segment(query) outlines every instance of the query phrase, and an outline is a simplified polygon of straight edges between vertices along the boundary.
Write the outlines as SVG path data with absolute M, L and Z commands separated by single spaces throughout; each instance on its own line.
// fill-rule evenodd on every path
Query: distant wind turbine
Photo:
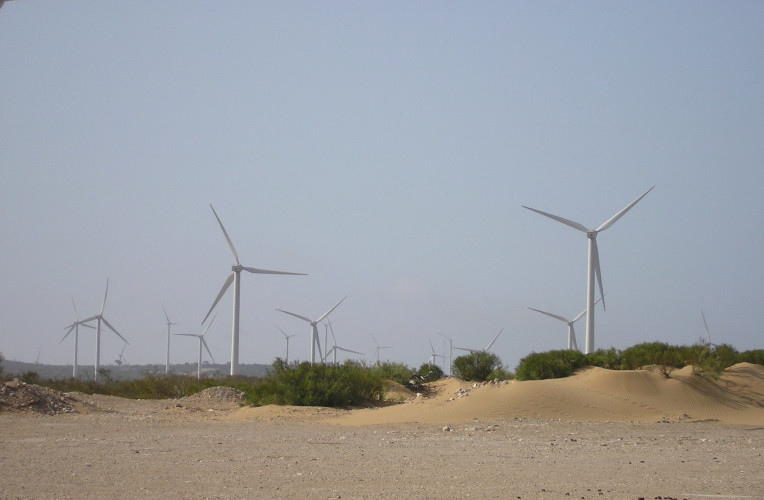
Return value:
M 204 319 L 202 322 L 203 325 L 221 298 L 225 293 L 230 285 L 234 283 L 232 333 L 231 364 L 230 375 L 236 375 L 238 370 L 239 352 L 239 325 L 240 303 L 240 292 L 241 270 L 256 274 L 300 275 L 306 275 L 303 273 L 298 273 L 269 270 L 247 267 L 241 265 L 235 248 L 229 236 L 220 219 L 211 204 L 210 206 L 218 222 L 231 251 L 235 263 L 232 267 L 232 273 L 226 280 L 223 286 Z
M 115 361 L 116 364 L 120 366 L 124 364 L 124 366 L 128 364 L 123 354 L 126 347 L 126 345 L 124 345 L 118 357 Z
M 318 349 L 319 359 L 323 359 L 323 355 L 321 353 L 320 341 L 318 331 L 317 324 L 321 322 L 347 298 L 346 296 L 342 299 L 330 309 L 318 318 L 314 320 L 304 316 L 295 313 L 280 309 L 276 309 L 279 311 L 305 321 L 309 323 L 311 328 L 311 364 L 314 364 L 316 359 L 315 354 L 316 347 Z
M 532 310 L 551 317 L 566 323 L 568 326 L 568 338 L 567 349 L 570 350 L 574 349 L 579 350 L 576 339 L 574 327 L 574 323 L 588 313 L 586 309 L 582 311 L 579 315 L 572 319 L 567 319 L 562 316 L 529 307 Z M 595 303 L 601 302 L 602 298 L 599 298 Z
M 598 233 L 605 230 L 611 226 L 652 190 L 656 186 L 653 186 L 619 212 L 605 222 L 596 229 L 589 229 L 585 226 L 577 222 L 529 207 L 525 206 L 522 207 L 555 220 L 585 233 L 589 241 L 588 252 L 587 308 L 586 344 L 584 353 L 588 354 L 594 350 L 594 332 L 595 274 L 598 282 L 600 293 L 600 298 L 604 297 L 597 243 L 596 240 Z M 603 311 L 605 307 L 605 303 L 603 298 Z
M 437 332 L 437 333 L 449 342 L 449 371 L 448 375 L 450 376 L 452 371 L 453 361 L 453 348 L 454 350 L 453 344 L 454 338 L 450 337 L 447 336 L 439 332 Z
M 431 339 L 429 339 L 429 343 L 431 348 L 431 355 L 427 362 L 429 364 L 433 364 L 437 365 L 437 358 L 441 358 L 445 363 L 445 356 L 443 355 L 437 354 L 432 343 Z
M 94 372 L 94 380 L 98 380 L 98 373 L 100 365 L 100 350 L 101 328 L 101 323 L 103 323 L 128 345 L 129 343 L 106 319 L 103 315 L 105 307 L 108 292 L 109 280 L 107 279 L 106 289 L 99 314 L 83 320 L 82 323 L 86 323 L 95 320 L 97 321 L 96 334 L 96 348 Z
M 210 321 L 201 334 L 173 334 L 179 336 L 183 336 L 196 337 L 199 342 L 197 377 L 199 379 L 201 378 L 202 356 L 202 345 L 206 349 L 211 358 L 214 364 L 214 359 L 208 346 L 204 338 L 212 323 L 215 321 L 216 314 Z
M 74 331 L 75 335 L 74 338 L 74 357 L 72 377 L 77 379 L 78 363 L 78 337 L 79 325 L 87 328 L 96 329 L 93 326 L 85 324 L 79 320 L 78 313 L 73 297 L 72 298 L 72 303 L 74 307 L 75 313 L 75 322 L 68 326 L 68 331 L 61 340 L 60 343 L 62 342 Z
M 164 306 L 162 306 L 163 311 L 166 318 L 167 332 L 167 337 L 166 360 L 166 369 L 165 373 L 168 374 L 170 366 L 170 349 L 171 327 L 172 325 L 176 325 L 178 324 L 171 321 Z
M 393 347 L 389 346 L 382 346 L 378 343 L 373 335 L 371 335 L 376 347 L 374 354 L 374 355 L 377 359 L 376 364 L 379 365 L 380 363 L 380 358 L 381 350 L 384 349 L 390 349 Z
M 288 335 L 281 328 L 277 326 L 276 328 L 281 332 L 284 337 L 286 341 L 286 353 L 285 362 L 288 366 L 289 362 L 289 339 L 294 336 L 296 334 Z
M 331 355 L 333 354 L 333 359 L 332 363 L 336 365 L 337 363 L 337 351 L 343 351 L 343 352 L 361 355 L 365 355 L 362 352 L 354 351 L 344 347 L 338 346 L 336 340 L 331 321 L 327 321 L 328 325 L 332 337 L 333 343 L 333 348 L 326 352 L 322 361 L 323 363 Z M 326 348 L 326 342 L 325 345 Z
M 484 348 L 480 349 L 475 349 L 459 347 L 454 347 L 454 349 L 465 351 L 467 351 L 471 353 L 480 352 L 488 352 L 492 346 L 496 341 L 499 337 L 503 331 L 503 327 L 489 344 Z
M 706 345 L 710 347 L 718 347 L 717 344 L 711 343 L 710 339 L 710 335 L 706 319 L 702 310 L 701 308 L 701 314 L 703 319 L 706 335 L 705 341 L 705 345 Z M 701 339 L 702 341 L 702 336 Z

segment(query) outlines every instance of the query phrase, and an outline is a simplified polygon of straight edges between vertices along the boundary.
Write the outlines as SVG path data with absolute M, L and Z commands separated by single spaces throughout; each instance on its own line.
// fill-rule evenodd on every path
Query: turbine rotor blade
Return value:
M 492 346 L 499 337 L 503 331 L 503 327 L 499 332 L 494 338 L 488 345 L 488 346 L 483 350 L 487 352 Z
M 200 340 L 203 346 L 204 346 L 213 362 L 214 364 L 214 358 L 205 340 L 202 335 L 200 338 Z
M 530 210 L 555 220 L 585 233 L 589 232 L 589 229 L 577 222 L 539 210 L 530 207 L 524 206 L 522 207 Z
M 705 328 L 706 334 L 706 339 L 708 344 L 710 344 L 710 335 L 706 319 L 702 310 L 701 308 L 701 313 L 703 320 Z
M 196 334 L 178 333 L 174 333 L 173 336 L 186 336 L 199 338 L 201 336 Z
M 654 185 L 623 209 L 601 225 L 596 231 L 603 231 L 611 226 L 645 196 L 656 186 Z
M 342 347 L 336 346 L 335 348 L 338 350 L 350 353 L 352 353 L 360 355 L 364 355 L 364 353 L 359 352 L 348 349 Z
M 64 336 L 60 341 L 60 343 L 64 341 L 75 328 L 76 325 L 74 324 L 70 326 L 67 332 Z
M 169 317 L 163 305 L 162 304 L 162 308 L 167 321 L 167 325 L 172 324 L 170 321 Z
M 78 315 L 78 311 L 74 300 L 73 295 L 71 298 L 75 313 L 75 318 L 78 322 L 79 320 Z
M 529 309 L 533 310 L 540 313 L 551 317 L 567 323 L 569 320 L 559 315 L 532 308 L 529 307 Z
M 242 269 L 255 274 L 263 274 L 286 275 L 308 275 L 305 273 L 287 272 L 283 271 L 269 270 L 255 268 L 249 267 L 242 267 Z
M 347 297 L 348 296 L 345 296 L 335 305 L 329 310 L 316 320 L 316 323 L 320 322 L 325 318 L 343 302 Z
M 570 331 L 572 336 L 572 346 L 575 350 L 579 350 L 577 344 L 575 332 L 573 325 L 571 323 L 570 327 Z
M 129 345 L 129 342 L 120 334 L 117 331 L 106 319 L 102 317 L 102 320 L 109 329 L 110 329 L 127 344 Z
M 225 293 L 233 281 L 234 279 L 235 273 L 232 273 L 227 279 L 213 303 L 207 314 L 203 319 L 202 324 L 205 322 L 221 298 Z
M 598 249 L 596 238 L 591 240 L 593 247 L 593 263 L 595 267 L 595 272 L 600 292 L 600 297 L 602 301 L 603 305 L 603 310 L 606 310 L 605 306 L 603 285 L 602 282 L 600 264 L 599 258 Z
M 312 324 L 313 320 L 304 316 L 298 314 L 283 310 L 280 309 L 276 309 L 276 310 L 289 315 L 296 317 L 305 321 Z
M 205 328 L 202 334 L 201 335 L 202 337 L 206 334 L 209 329 L 211 325 L 214 321 L 217 315 L 217 312 L 213 317 L 212 319 Z
M 238 255 L 232 242 L 228 234 L 216 212 L 210 203 L 210 206 L 220 226 L 222 231 L 231 251 L 237 266 L 240 265 Z
M 587 314 L 588 310 L 586 309 L 583 311 L 573 319 L 571 320 L 570 321 L 571 324 L 574 323 L 580 319 Z M 595 304 L 600 301 L 598 300 Z
M 109 278 L 107 278 L 106 290 L 105 291 L 104 298 L 102 304 L 101 310 L 100 311 L 100 315 L 103 315 L 104 310 L 108 292 L 109 282 Z

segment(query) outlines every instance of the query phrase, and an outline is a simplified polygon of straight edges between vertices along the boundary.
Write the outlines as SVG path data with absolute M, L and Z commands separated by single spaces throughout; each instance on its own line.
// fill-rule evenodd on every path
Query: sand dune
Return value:
M 587 368 L 568 378 L 550 380 L 478 385 L 451 379 L 443 380 L 433 385 L 434 395 L 427 397 L 411 397 L 406 403 L 375 409 L 347 410 L 283 407 L 244 408 L 231 416 L 237 420 L 309 420 L 344 425 L 366 425 L 404 423 L 457 423 L 477 419 L 483 420 L 517 418 L 550 419 L 577 422 L 638 422 L 715 421 L 728 424 L 764 425 L 764 366 L 743 363 L 729 368 L 717 382 L 694 374 L 691 367 L 672 372 L 668 378 L 657 370 L 614 371 L 597 368 Z

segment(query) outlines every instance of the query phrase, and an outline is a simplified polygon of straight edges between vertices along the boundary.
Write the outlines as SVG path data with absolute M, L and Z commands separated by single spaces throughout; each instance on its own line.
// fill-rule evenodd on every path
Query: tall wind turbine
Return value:
M 458 347 L 454 347 L 454 349 L 465 351 L 467 351 L 471 353 L 480 352 L 488 352 L 488 351 L 496 341 L 499 337 L 503 331 L 503 327 L 489 344 L 484 348 L 482 349 L 475 349 Z
M 598 282 L 600 293 L 600 297 L 603 298 L 603 311 L 605 308 L 604 295 L 597 244 L 596 240 L 598 233 L 605 230 L 611 226 L 652 190 L 655 186 L 654 185 L 619 212 L 595 229 L 589 229 L 585 226 L 577 222 L 545 212 L 525 206 L 522 207 L 555 220 L 585 233 L 588 239 L 588 268 L 587 291 L 587 313 L 586 344 L 584 353 L 588 354 L 594 350 L 594 335 L 595 273 Z
M 377 359 L 376 364 L 379 365 L 380 363 L 380 351 L 383 349 L 389 349 L 393 347 L 389 346 L 382 346 L 378 343 L 373 335 L 371 335 L 376 347 L 373 358 L 375 355 Z
M 194 337 L 198 338 L 199 342 L 198 362 L 197 377 L 199 379 L 201 378 L 202 356 L 202 346 L 204 346 L 211 358 L 214 364 L 214 359 L 208 346 L 203 336 L 207 333 L 216 316 L 215 315 L 201 334 L 173 334 L 179 336 L 185 336 Z
M 449 371 L 448 375 L 450 376 L 452 371 L 453 361 L 453 342 L 454 338 L 450 337 L 447 336 L 439 332 L 437 332 L 437 333 L 449 342 Z
M 285 338 L 286 342 L 286 353 L 285 362 L 288 366 L 289 362 L 289 339 L 295 335 L 296 334 L 288 335 L 281 328 L 277 326 L 277 328 L 282 334 Z
M 94 329 L 95 327 L 85 324 L 79 320 L 78 313 L 73 297 L 72 298 L 72 303 L 74 307 L 75 313 L 75 322 L 68 326 L 68 331 L 61 340 L 60 343 L 64 341 L 67 337 L 73 331 L 75 332 L 74 353 L 74 358 L 72 378 L 77 378 L 78 359 L 78 334 L 79 326 Z
M 286 314 L 293 316 L 309 323 L 311 328 L 311 364 L 315 364 L 315 351 L 318 347 L 319 359 L 323 359 L 323 355 L 321 353 L 320 341 L 318 331 L 317 324 L 321 322 L 347 298 L 346 296 L 325 313 L 315 320 L 309 318 L 295 313 L 280 309 L 277 310 Z
M 300 275 L 306 275 L 303 273 L 298 273 L 269 270 L 247 267 L 241 265 L 235 248 L 229 236 L 220 219 L 211 204 L 210 206 L 218 222 L 231 251 L 235 263 L 232 267 L 232 273 L 226 280 L 223 286 L 204 319 L 201 324 L 205 322 L 221 298 L 225 293 L 233 281 L 234 285 L 232 333 L 231 365 L 230 375 L 236 375 L 238 370 L 239 350 L 239 325 L 240 303 L 240 292 L 241 270 L 256 274 Z
M 587 312 L 586 308 L 578 315 L 572 319 L 567 319 L 562 316 L 529 307 L 529 309 L 559 320 L 566 323 L 568 326 L 568 338 L 567 349 L 570 350 L 574 349 L 579 350 L 576 339 L 574 327 L 574 323 L 584 316 Z M 596 304 L 602 300 L 600 297 L 595 303 Z
M 166 369 L 165 373 L 169 375 L 170 361 L 170 349 L 171 327 L 172 325 L 176 325 L 178 324 L 171 321 L 164 306 L 162 306 L 163 311 L 166 318 L 167 332 L 167 337 L 166 360 Z
M 336 338 L 333 329 L 331 321 L 327 321 L 328 325 L 332 337 L 333 343 L 333 348 L 327 351 L 322 360 L 323 363 L 327 358 L 328 360 L 329 355 L 333 354 L 333 364 L 337 365 L 337 351 L 342 351 L 348 353 L 356 354 L 360 355 L 364 355 L 363 353 L 356 351 L 351 350 L 347 348 L 337 345 Z
M 103 323 L 128 345 L 129 343 L 106 319 L 103 315 L 105 307 L 108 291 L 109 279 L 107 278 L 106 290 L 104 296 L 101 308 L 99 314 L 83 320 L 82 323 L 90 322 L 94 320 L 97 320 L 96 335 L 96 348 L 94 372 L 94 380 L 98 380 L 98 374 L 100 363 L 100 350 L 101 328 L 101 324 Z

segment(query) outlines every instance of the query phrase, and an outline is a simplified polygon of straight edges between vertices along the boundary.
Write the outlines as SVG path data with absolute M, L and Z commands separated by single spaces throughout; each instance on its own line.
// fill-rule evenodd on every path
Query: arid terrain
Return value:
M 429 396 L 399 392 L 402 403 L 381 408 L 348 410 L 267 406 L 262 408 L 240 407 L 240 394 L 229 388 L 212 388 L 194 396 L 176 400 L 145 401 L 72 393 L 63 395 L 20 383 L 3 388 L 0 410 L 0 467 L 3 474 L 0 498 L 101 498 L 112 497 L 155 498 L 552 498 L 764 498 L 764 366 L 741 364 L 729 369 L 718 382 L 701 378 L 688 368 L 666 376 L 651 370 L 620 372 L 591 368 L 565 379 L 478 385 L 447 378 L 433 385 Z

